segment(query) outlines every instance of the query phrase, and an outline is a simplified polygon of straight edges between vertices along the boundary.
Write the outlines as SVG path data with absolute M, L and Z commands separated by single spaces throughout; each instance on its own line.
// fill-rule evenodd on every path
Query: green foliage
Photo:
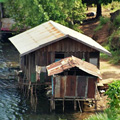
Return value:
M 112 11 L 110 12 L 114 12 L 119 9 L 120 9 L 120 1 L 112 1 L 112 3 L 107 4 L 109 5 L 103 6 L 106 8 L 110 10 Z
M 114 108 L 109 108 L 104 111 L 104 113 L 106 113 L 108 117 L 108 120 L 119 120 L 120 118 L 120 108 L 116 108 L 112 107 Z
M 110 60 L 111 58 L 111 56 L 109 56 L 103 53 L 100 53 L 100 58 L 106 60 Z M 109 51 L 110 51 L 109 46 L 110 45 L 107 45 L 103 47 L 108 50 Z
M 111 59 L 109 59 L 110 61 L 110 63 L 115 64 L 120 64 L 120 50 L 115 50 L 117 51 L 111 51 L 112 55 Z
M 100 17 L 100 25 L 103 25 L 109 22 L 111 20 L 107 17 Z
M 120 26 L 120 15 L 119 15 L 114 19 L 113 23 L 116 28 L 119 28 Z
M 120 46 L 120 30 L 116 30 L 118 31 L 115 31 L 109 36 L 108 41 L 104 47 L 111 52 L 112 56 L 111 57 L 105 54 L 101 53 L 100 56 L 102 59 L 109 60 L 110 63 L 115 64 L 120 64 L 120 48 L 119 50 Z
M 118 108 L 120 107 L 120 80 L 116 80 L 118 81 L 114 81 L 113 83 L 109 84 L 109 87 L 107 91 L 106 92 L 106 96 L 107 94 L 109 99 L 107 100 L 109 100 L 109 104 L 111 108 L 115 108 L 113 107 Z
M 100 30 L 100 28 L 101 30 L 103 26 L 99 24 L 94 30 L 96 32 Z
M 92 115 L 88 118 L 84 120 L 108 120 L 108 117 L 106 113 L 97 113 L 96 115 Z
M 109 22 L 111 20 L 107 17 L 100 17 L 100 22 L 98 26 L 94 29 L 95 32 L 101 29 L 102 29 L 103 25 Z
M 75 22 L 80 22 L 85 18 L 85 14 L 84 14 L 86 6 L 82 4 L 82 0 L 46 0 L 8 0 L 5 4 L 5 11 L 6 15 L 7 15 L 15 20 L 16 22 L 17 27 L 23 28 L 24 27 L 29 27 L 27 26 L 33 27 L 38 25 L 49 20 L 52 20 L 60 23 L 69 27 L 74 28 L 73 25 L 74 27 Z
M 120 109 L 118 108 L 119 109 L 114 108 L 110 109 L 112 108 L 110 108 L 106 109 L 103 113 L 98 113 L 94 115 L 92 115 L 88 118 L 84 120 L 120 120 Z

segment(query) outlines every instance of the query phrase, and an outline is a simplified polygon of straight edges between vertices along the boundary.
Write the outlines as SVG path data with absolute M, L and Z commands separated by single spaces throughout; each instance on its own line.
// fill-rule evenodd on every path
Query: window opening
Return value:
M 64 53 L 60 52 L 56 52 L 55 55 L 55 62 L 56 62 L 64 58 Z

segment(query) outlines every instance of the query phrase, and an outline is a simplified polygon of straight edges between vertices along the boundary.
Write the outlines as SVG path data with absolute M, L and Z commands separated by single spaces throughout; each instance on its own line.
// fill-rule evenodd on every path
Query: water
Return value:
M 17 81 L 11 77 L 14 74 L 14 69 L 19 68 L 18 67 L 19 59 L 19 54 L 18 52 L 11 43 L 3 43 L 5 44 L 0 43 L 0 120 L 81 120 L 90 114 L 92 113 L 86 113 L 80 114 L 80 112 L 79 111 L 74 113 L 72 112 L 70 112 L 62 113 L 62 109 L 55 112 L 50 113 L 49 104 L 49 102 L 43 91 L 40 94 L 39 92 L 38 101 L 37 110 L 35 113 L 31 106 L 29 101 L 26 96 L 21 94 L 20 90 L 18 90 L 17 85 L 18 87 Z M 15 68 L 13 69 L 10 68 Z

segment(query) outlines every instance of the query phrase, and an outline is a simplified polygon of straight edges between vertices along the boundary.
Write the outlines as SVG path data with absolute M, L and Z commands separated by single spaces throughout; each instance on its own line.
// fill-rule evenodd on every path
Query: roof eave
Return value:
M 110 56 L 112 56 L 112 54 L 108 51 L 104 51 L 96 47 L 86 43 L 86 42 L 81 41 L 78 39 L 70 35 L 67 35 L 68 37 L 73 39 L 77 41 L 78 42 L 84 43 L 83 44 L 88 46 L 94 49 L 99 51 L 100 52 L 104 53 Z
M 24 53 L 20 54 L 21 57 L 35 51 L 49 45 L 59 41 L 63 39 L 68 37 L 68 35 L 64 35 L 63 37 L 58 38 L 54 40 L 44 44 L 37 47 L 36 48 Z

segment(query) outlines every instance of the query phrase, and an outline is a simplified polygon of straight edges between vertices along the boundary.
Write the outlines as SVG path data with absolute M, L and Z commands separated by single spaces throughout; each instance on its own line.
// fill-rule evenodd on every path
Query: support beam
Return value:
M 81 104 L 80 106 L 80 101 L 78 99 L 78 103 L 81 114 L 82 113 Z

